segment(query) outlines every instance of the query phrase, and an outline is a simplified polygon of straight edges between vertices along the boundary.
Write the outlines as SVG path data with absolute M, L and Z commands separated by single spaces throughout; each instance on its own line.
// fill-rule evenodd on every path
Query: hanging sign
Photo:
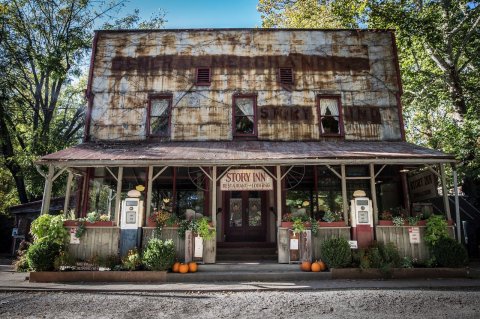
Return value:
M 75 228 L 70 228 L 70 244 L 80 244 L 80 238 L 77 237 L 76 234 L 77 229 Z
M 194 240 L 194 258 L 202 258 L 203 256 L 203 238 L 198 236 L 196 236 Z
M 438 196 L 437 189 L 437 179 L 435 175 L 428 171 L 425 171 L 418 174 L 411 176 L 409 176 L 408 181 L 410 192 L 413 201 L 420 201 L 437 197 Z
M 413 244 L 419 244 L 420 242 L 420 232 L 419 227 L 410 227 L 409 230 L 409 235 L 410 243 Z
M 271 176 L 266 172 L 262 169 L 231 169 L 221 178 L 220 183 L 220 189 L 223 191 L 244 191 L 253 190 L 260 191 L 273 190 L 273 180 Z
M 297 239 L 292 238 L 291 240 L 290 238 L 290 250 L 298 250 L 299 248 L 299 240 Z

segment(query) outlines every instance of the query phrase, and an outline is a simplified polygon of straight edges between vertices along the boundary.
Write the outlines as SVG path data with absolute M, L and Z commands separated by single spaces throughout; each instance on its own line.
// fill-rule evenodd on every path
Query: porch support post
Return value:
M 410 198 L 408 184 L 407 175 L 406 171 L 401 171 L 400 174 L 401 182 L 402 186 L 403 198 L 403 205 L 406 210 L 407 210 L 408 214 L 408 216 L 411 216 L 410 202 Z
M 146 201 L 145 216 L 144 220 L 145 222 L 150 215 L 151 211 L 152 196 L 153 176 L 153 172 L 154 168 L 153 166 L 149 166 L 148 169 L 148 177 L 147 188 Z
M 117 186 L 115 202 L 115 217 L 116 225 L 120 225 L 120 214 L 121 206 L 120 208 L 121 202 L 122 180 L 123 180 L 123 167 L 119 167 L 118 172 L 117 182 Z
M 48 172 L 46 176 L 45 177 L 45 181 L 43 197 L 42 203 L 41 214 L 48 214 L 50 208 L 51 194 L 53 181 L 54 173 L 54 169 L 53 165 L 49 165 L 48 168 Z
M 282 213 L 282 189 L 281 185 L 282 185 L 281 181 L 282 181 L 281 171 L 281 167 L 280 165 L 276 165 L 276 190 L 277 204 L 276 202 L 277 210 L 277 227 L 281 227 Z
M 375 179 L 375 175 L 374 164 L 370 162 L 369 166 L 370 172 L 370 181 L 371 191 L 373 211 L 374 225 L 377 225 L 378 221 L 378 210 L 376 192 Z
M 213 166 L 212 169 L 212 178 L 211 183 L 212 187 L 211 198 L 211 206 L 212 222 L 214 229 L 216 226 L 216 222 L 217 214 L 216 209 L 217 211 L 217 166 Z
M 347 226 L 348 224 L 348 216 L 349 212 L 348 211 L 349 209 L 347 195 L 346 175 L 346 171 L 345 164 L 341 164 L 341 188 L 342 192 L 343 206 L 344 220 L 346 224 Z
M 71 190 L 71 186 L 73 179 L 73 174 L 69 169 L 68 173 L 66 189 L 65 195 L 64 208 L 64 216 L 67 216 L 68 212 L 68 208 L 70 203 Z
M 445 212 L 447 216 L 447 219 L 450 220 L 452 219 L 451 216 L 449 201 L 448 196 L 446 185 L 445 169 L 445 165 L 443 163 L 439 165 L 440 167 L 440 173 L 441 177 L 442 189 L 444 205 Z
M 456 224 L 457 228 L 457 240 L 460 244 L 461 242 L 461 225 L 459 204 L 458 189 L 458 176 L 455 163 L 452 166 L 453 171 L 454 185 L 455 205 Z

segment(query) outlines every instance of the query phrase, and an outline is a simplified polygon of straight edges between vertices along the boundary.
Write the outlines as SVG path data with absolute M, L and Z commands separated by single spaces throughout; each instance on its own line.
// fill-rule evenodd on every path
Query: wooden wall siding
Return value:
M 278 231 L 278 240 L 277 244 L 278 248 L 278 263 L 289 263 L 290 257 L 289 258 L 290 253 L 289 246 L 289 229 L 287 228 L 279 228 Z
M 99 32 L 92 84 L 93 102 L 90 131 L 92 140 L 145 140 L 146 107 L 149 93 L 171 93 L 173 97 L 171 140 L 232 140 L 232 96 L 236 93 L 256 93 L 258 108 L 265 105 L 287 108 L 291 106 L 312 108 L 314 116 L 309 122 L 265 120 L 258 121 L 258 138 L 265 140 L 313 140 L 320 139 L 315 101 L 316 94 L 341 95 L 343 107 L 370 107 L 379 108 L 390 116 L 382 116 L 382 124 L 370 124 L 359 121 L 345 120 L 345 139 L 400 140 L 400 132 L 395 94 L 399 91 L 393 53 L 391 36 L 390 32 L 346 31 L 269 31 L 258 29 L 248 30 L 215 30 L 120 32 Z M 211 66 L 211 86 L 195 86 L 195 68 Z M 294 85 L 279 85 L 276 73 L 280 67 L 294 67 Z
M 179 261 L 183 261 L 185 257 L 185 239 L 178 237 L 178 228 L 174 227 L 163 227 L 160 238 L 163 240 L 172 239 L 174 243 L 176 251 L 176 257 Z M 143 227 L 142 244 L 142 250 L 145 249 L 149 239 L 153 238 L 155 228 L 147 228 Z
M 313 260 L 317 260 L 321 259 L 321 246 L 324 241 L 331 238 L 338 238 L 342 237 L 350 241 L 350 227 L 324 227 L 319 229 L 318 233 L 312 237 L 312 250 Z
M 80 244 L 70 244 L 68 248 L 71 255 L 77 259 L 86 261 L 90 260 L 94 257 L 106 257 L 119 254 L 119 247 L 120 229 L 116 227 L 87 227 L 85 232 L 80 239 Z
M 426 226 L 417 226 L 420 230 L 420 244 L 410 244 L 409 235 L 409 226 L 403 226 L 399 227 L 391 226 L 376 226 L 376 235 L 377 241 L 385 244 L 391 242 L 398 248 L 401 257 L 407 256 L 413 258 L 423 261 L 430 259 L 430 254 L 428 248 L 425 243 L 423 239 L 425 234 Z M 448 231 L 451 237 L 453 237 L 454 231 L 454 227 L 449 227 Z

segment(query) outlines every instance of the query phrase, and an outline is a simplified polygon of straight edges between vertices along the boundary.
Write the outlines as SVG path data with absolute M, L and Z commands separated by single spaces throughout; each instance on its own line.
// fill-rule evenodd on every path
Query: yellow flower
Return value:
M 309 204 L 309 201 L 304 201 L 302 204 L 303 207 L 309 206 L 310 202 Z
M 163 201 L 165 203 L 169 203 L 170 201 L 170 199 L 168 198 L 164 198 Z

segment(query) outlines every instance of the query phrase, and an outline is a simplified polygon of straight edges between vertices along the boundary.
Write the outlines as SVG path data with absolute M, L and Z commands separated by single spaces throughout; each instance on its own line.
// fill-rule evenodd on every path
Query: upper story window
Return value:
M 172 96 L 170 95 L 155 95 L 150 97 L 149 101 L 148 114 L 147 131 L 147 135 L 151 137 L 168 137 L 170 133 L 170 120 L 171 116 Z
M 321 136 L 343 136 L 342 108 L 341 105 L 340 96 L 318 96 L 317 100 L 319 115 L 320 128 Z
M 211 69 L 209 68 L 197 68 L 196 73 L 196 85 L 205 86 L 209 86 L 211 83 Z
M 282 84 L 294 84 L 293 69 L 291 68 L 280 68 L 279 71 L 279 82 Z
M 237 137 L 253 137 L 257 135 L 256 118 L 256 95 L 235 95 L 233 98 L 233 135 Z

